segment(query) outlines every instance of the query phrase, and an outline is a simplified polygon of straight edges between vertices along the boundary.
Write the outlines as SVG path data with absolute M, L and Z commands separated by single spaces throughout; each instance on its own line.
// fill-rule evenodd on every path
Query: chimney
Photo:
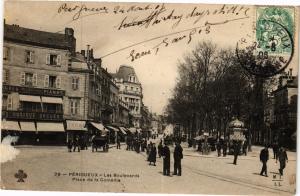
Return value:
M 87 45 L 87 50 L 86 54 L 87 62 L 89 62 L 90 58 L 90 45 Z
M 65 39 L 68 43 L 70 52 L 73 54 L 71 55 L 75 55 L 76 51 L 76 39 L 74 37 L 74 30 L 71 28 L 65 28 Z
M 85 50 L 81 50 L 81 54 L 84 58 L 85 56 Z

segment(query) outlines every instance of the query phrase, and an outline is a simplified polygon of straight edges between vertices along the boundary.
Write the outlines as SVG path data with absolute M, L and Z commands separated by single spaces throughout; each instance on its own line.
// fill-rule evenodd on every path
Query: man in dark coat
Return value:
M 170 174 L 170 150 L 166 143 L 165 142 L 163 149 L 162 148 L 163 164 L 163 175 L 165 175 L 169 176 Z
M 149 164 L 150 166 L 152 162 L 154 165 L 155 166 L 156 166 L 155 162 L 156 164 L 156 158 L 157 152 L 155 144 L 153 142 L 149 155 Z
M 176 145 L 174 151 L 174 171 L 173 175 L 176 175 L 181 176 L 182 172 L 181 163 L 181 159 L 183 158 L 183 154 L 182 152 L 183 150 L 180 144 L 180 142 L 176 142 Z
M 218 140 L 216 145 L 218 157 L 222 156 L 221 155 L 221 142 Z
M 222 148 L 223 146 L 223 157 L 226 157 L 227 153 L 227 141 L 224 141 L 223 144 Z
M 237 164 L 237 159 L 240 152 L 240 142 L 239 141 L 235 141 L 234 144 L 234 160 L 233 164 L 237 165 L 235 164 Z
M 274 159 L 277 160 L 279 148 L 279 146 L 277 142 L 274 142 L 272 146 L 273 151 Z
M 269 155 L 268 148 L 266 145 L 265 148 L 261 150 L 260 155 L 260 161 L 261 161 L 263 165 L 261 170 L 260 175 L 264 175 L 262 174 L 265 173 L 265 176 L 268 177 L 267 172 L 267 162 L 269 158 Z
M 281 176 L 283 175 L 283 171 L 286 166 L 286 162 L 288 162 L 288 159 L 287 154 L 284 148 L 283 147 L 281 148 L 280 149 L 278 153 L 277 159 L 279 160 L 280 164 L 280 167 L 279 171 Z M 277 164 L 277 160 L 276 161 Z
M 243 148 L 243 153 L 246 157 L 247 155 L 248 143 L 246 139 L 243 144 L 242 150 Z
M 73 147 L 73 152 L 75 152 L 76 148 L 78 148 L 78 152 L 80 152 L 80 139 L 78 135 L 77 135 L 74 140 L 73 144 L 74 148 Z
M 120 146 L 120 140 L 121 140 L 119 135 L 117 135 L 116 140 L 117 145 L 117 149 L 122 149 L 120 148 L 121 144 Z

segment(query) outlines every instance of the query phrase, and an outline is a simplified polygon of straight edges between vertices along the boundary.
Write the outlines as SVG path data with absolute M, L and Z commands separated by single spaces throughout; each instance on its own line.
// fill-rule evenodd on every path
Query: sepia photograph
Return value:
M 0 156 L 1 171 L 0 190 L 117 193 L 232 195 L 296 195 L 298 70 L 299 64 L 299 19 L 300 7 L 284 5 L 256 5 L 152 2 L 53 1 L 5 0 L 3 7 L 3 37 L 1 77 L 1 133 Z

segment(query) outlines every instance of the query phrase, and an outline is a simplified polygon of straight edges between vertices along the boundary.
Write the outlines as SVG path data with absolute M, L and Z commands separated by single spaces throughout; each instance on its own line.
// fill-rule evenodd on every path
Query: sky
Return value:
M 27 2 L 7 1 L 4 6 L 4 16 L 7 24 L 17 24 L 23 27 L 52 32 L 64 33 L 64 27 L 73 28 L 77 42 L 77 51 L 85 49 L 88 43 L 93 50 L 96 58 L 102 57 L 103 67 L 107 68 L 109 72 L 115 73 L 120 65 L 129 65 L 134 68 L 143 88 L 143 102 L 151 111 L 159 114 L 163 113 L 164 109 L 172 95 L 178 76 L 177 68 L 178 63 L 182 61 L 184 56 L 193 50 L 199 41 L 208 40 L 213 42 L 220 47 L 229 47 L 234 49 L 239 40 L 246 38 L 249 42 L 255 38 L 255 28 L 256 12 L 254 6 L 244 6 L 238 5 L 233 11 L 230 5 L 225 6 L 221 5 L 187 4 L 162 4 L 120 3 L 82 2 Z M 158 12 L 157 17 L 152 19 L 150 25 L 134 25 L 151 15 L 154 12 Z M 294 75 L 298 73 L 297 63 L 298 57 L 294 57 L 290 65 L 294 70 Z M 154 19 L 161 20 L 153 25 Z

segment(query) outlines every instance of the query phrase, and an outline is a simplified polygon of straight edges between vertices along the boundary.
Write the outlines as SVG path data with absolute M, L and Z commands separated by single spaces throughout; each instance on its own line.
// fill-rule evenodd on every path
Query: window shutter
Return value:
M 57 76 L 56 81 L 56 88 L 60 88 L 61 86 L 61 77 L 59 76 Z
M 76 89 L 79 89 L 79 80 L 80 82 L 79 78 L 80 77 L 76 78 Z
M 20 78 L 20 83 L 21 85 L 25 85 L 25 72 L 22 72 Z
M 49 75 L 45 75 L 44 80 L 44 87 L 49 87 Z
M 6 69 L 3 69 L 2 75 L 2 79 L 4 83 L 8 82 L 6 80 Z
M 50 63 L 50 54 L 47 54 L 46 57 L 46 64 L 49 65 Z
M 57 55 L 57 65 L 61 65 L 61 55 Z
M 30 51 L 30 63 L 34 63 L 34 52 L 32 51 Z
M 7 108 L 8 110 L 12 110 L 13 101 L 11 95 L 8 95 Z
M 33 86 L 37 86 L 37 73 L 34 73 L 33 76 Z

